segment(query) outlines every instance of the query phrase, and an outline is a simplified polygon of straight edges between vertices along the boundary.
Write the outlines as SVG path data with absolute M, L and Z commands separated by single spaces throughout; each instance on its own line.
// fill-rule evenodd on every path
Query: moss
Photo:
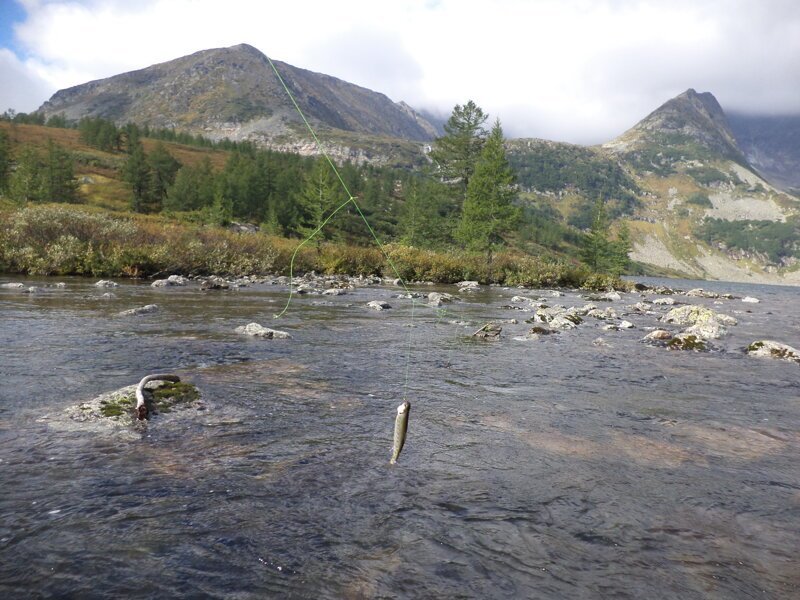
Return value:
M 760 341 L 758 341 L 750 344 L 747 349 L 748 352 L 754 352 L 763 347 L 764 347 L 764 343 Z
M 675 337 L 667 342 L 667 347 L 672 350 L 677 350 L 706 351 L 708 350 L 707 344 L 701 339 L 693 335 L 688 335 L 682 336 Z
M 579 316 L 575 314 L 564 314 L 564 318 L 569 321 L 577 325 L 581 324 L 584 320 Z
M 103 416 L 113 418 L 122 416 L 125 414 L 132 414 L 135 407 L 136 400 L 134 395 L 125 395 L 114 399 L 101 401 L 100 406 L 100 411 Z
M 153 397 L 153 406 L 156 412 L 165 413 L 169 413 L 176 405 L 188 403 L 200 399 L 200 394 L 197 388 L 192 384 L 181 382 L 169 382 L 152 391 Z

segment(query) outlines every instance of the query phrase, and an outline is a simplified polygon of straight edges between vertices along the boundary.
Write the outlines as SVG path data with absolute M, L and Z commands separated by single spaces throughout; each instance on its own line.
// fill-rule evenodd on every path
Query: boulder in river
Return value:
M 252 322 L 244 326 L 240 326 L 235 329 L 235 333 L 268 339 L 291 339 L 292 336 L 289 333 L 264 327 L 258 323 Z
M 748 346 L 746 352 L 752 356 L 772 358 L 794 362 L 800 364 L 800 351 L 790 346 L 779 342 L 768 340 L 761 340 L 754 342 Z
M 95 287 L 102 288 L 109 288 L 118 287 L 119 285 L 118 283 L 108 280 L 100 280 L 94 284 Z
M 461 281 L 456 284 L 460 291 L 476 291 L 480 289 L 479 282 L 475 281 Z
M 222 277 L 213 275 L 201 281 L 200 288 L 202 290 L 226 290 L 230 288 L 230 283 Z
M 740 300 L 745 303 L 758 303 L 761 301 L 757 298 L 749 296 L 744 297 Z
M 152 282 L 150 286 L 154 287 L 186 286 L 190 282 L 187 278 L 180 275 L 172 275 L 165 279 L 159 279 Z
M 435 307 L 438 307 L 446 303 L 451 303 L 455 298 L 451 295 L 446 293 L 432 292 L 428 296 L 428 305 Z
M 140 439 L 143 432 L 151 421 L 138 421 L 136 408 L 137 402 L 136 393 L 137 385 L 130 385 L 111 392 L 105 393 L 55 414 L 46 416 L 43 421 L 54 427 L 70 430 L 112 434 L 118 438 L 135 440 Z M 143 396 L 150 409 L 149 414 L 156 417 L 156 421 L 169 413 L 180 413 L 189 409 L 203 412 L 206 408 L 198 388 L 193 384 L 186 382 L 151 381 L 144 386 Z
M 675 336 L 666 343 L 667 350 L 685 350 L 697 352 L 707 352 L 710 348 L 707 342 L 698 336 L 684 332 L 682 332 Z
M 686 329 L 684 333 L 691 335 L 695 335 L 705 340 L 721 338 L 727 334 L 727 329 L 722 324 L 715 320 L 712 320 L 695 324 Z
M 146 314 L 151 314 L 159 311 L 159 306 L 156 304 L 150 304 L 144 306 L 126 310 L 119 313 L 118 312 L 118 316 L 136 316 Z
M 714 321 L 724 325 L 737 325 L 737 319 L 721 313 L 717 313 L 711 309 L 702 306 L 694 305 L 687 305 L 670 310 L 660 321 L 687 326 L 706 323 Z
M 673 298 L 669 297 L 665 297 L 663 298 L 658 298 L 653 301 L 654 306 L 655 305 L 672 305 L 676 304 L 675 300 Z
M 697 288 L 689 290 L 685 294 L 686 296 L 693 297 L 702 297 L 715 299 L 721 297 L 717 293 L 704 290 L 701 288 Z
M 495 323 L 488 323 L 472 334 L 472 337 L 488 340 L 495 340 L 499 339 L 503 327 Z
M 645 336 L 644 335 L 643 341 L 664 341 L 672 339 L 673 336 L 671 332 L 663 329 L 656 329 L 652 331 Z
M 384 301 L 378 300 L 374 300 L 367 303 L 366 306 L 374 310 L 380 311 L 384 310 L 391 309 L 391 305 Z

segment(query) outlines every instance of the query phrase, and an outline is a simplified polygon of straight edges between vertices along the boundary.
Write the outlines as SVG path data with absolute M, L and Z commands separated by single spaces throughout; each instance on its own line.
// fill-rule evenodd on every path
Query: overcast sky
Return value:
M 273 58 L 362 85 L 422 109 L 448 114 L 454 105 L 472 99 L 493 116 L 500 118 L 508 137 L 536 137 L 580 143 L 598 143 L 615 137 L 665 101 L 688 88 L 713 92 L 726 111 L 800 114 L 800 0 L 334 0 L 318 1 L 296 0 L 0 0 L 0 109 L 34 110 L 56 90 L 211 48 L 247 42 Z

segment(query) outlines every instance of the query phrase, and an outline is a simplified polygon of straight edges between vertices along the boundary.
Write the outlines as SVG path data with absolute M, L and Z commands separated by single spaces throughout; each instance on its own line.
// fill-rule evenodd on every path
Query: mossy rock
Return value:
M 136 398 L 135 393 L 136 385 L 105 394 L 78 406 L 75 414 L 80 416 L 80 420 L 95 420 L 103 418 L 120 422 L 126 418 L 136 420 Z M 147 384 L 144 390 L 145 401 L 151 415 L 166 414 L 181 406 L 200 400 L 201 394 L 194 384 L 183 382 L 177 382 L 155 381 Z
M 666 343 L 666 347 L 671 350 L 686 350 L 698 352 L 707 352 L 709 349 L 707 342 L 701 338 L 695 335 L 686 335 L 680 334 L 671 339 Z

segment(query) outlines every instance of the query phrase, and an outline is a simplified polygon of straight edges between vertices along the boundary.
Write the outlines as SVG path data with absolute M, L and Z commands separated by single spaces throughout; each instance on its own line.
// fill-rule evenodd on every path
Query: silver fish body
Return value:
M 395 422 L 392 455 L 390 460 L 390 464 L 395 464 L 403 448 L 405 441 L 408 427 L 410 408 L 410 402 L 404 401 L 397 409 L 397 414 Z

